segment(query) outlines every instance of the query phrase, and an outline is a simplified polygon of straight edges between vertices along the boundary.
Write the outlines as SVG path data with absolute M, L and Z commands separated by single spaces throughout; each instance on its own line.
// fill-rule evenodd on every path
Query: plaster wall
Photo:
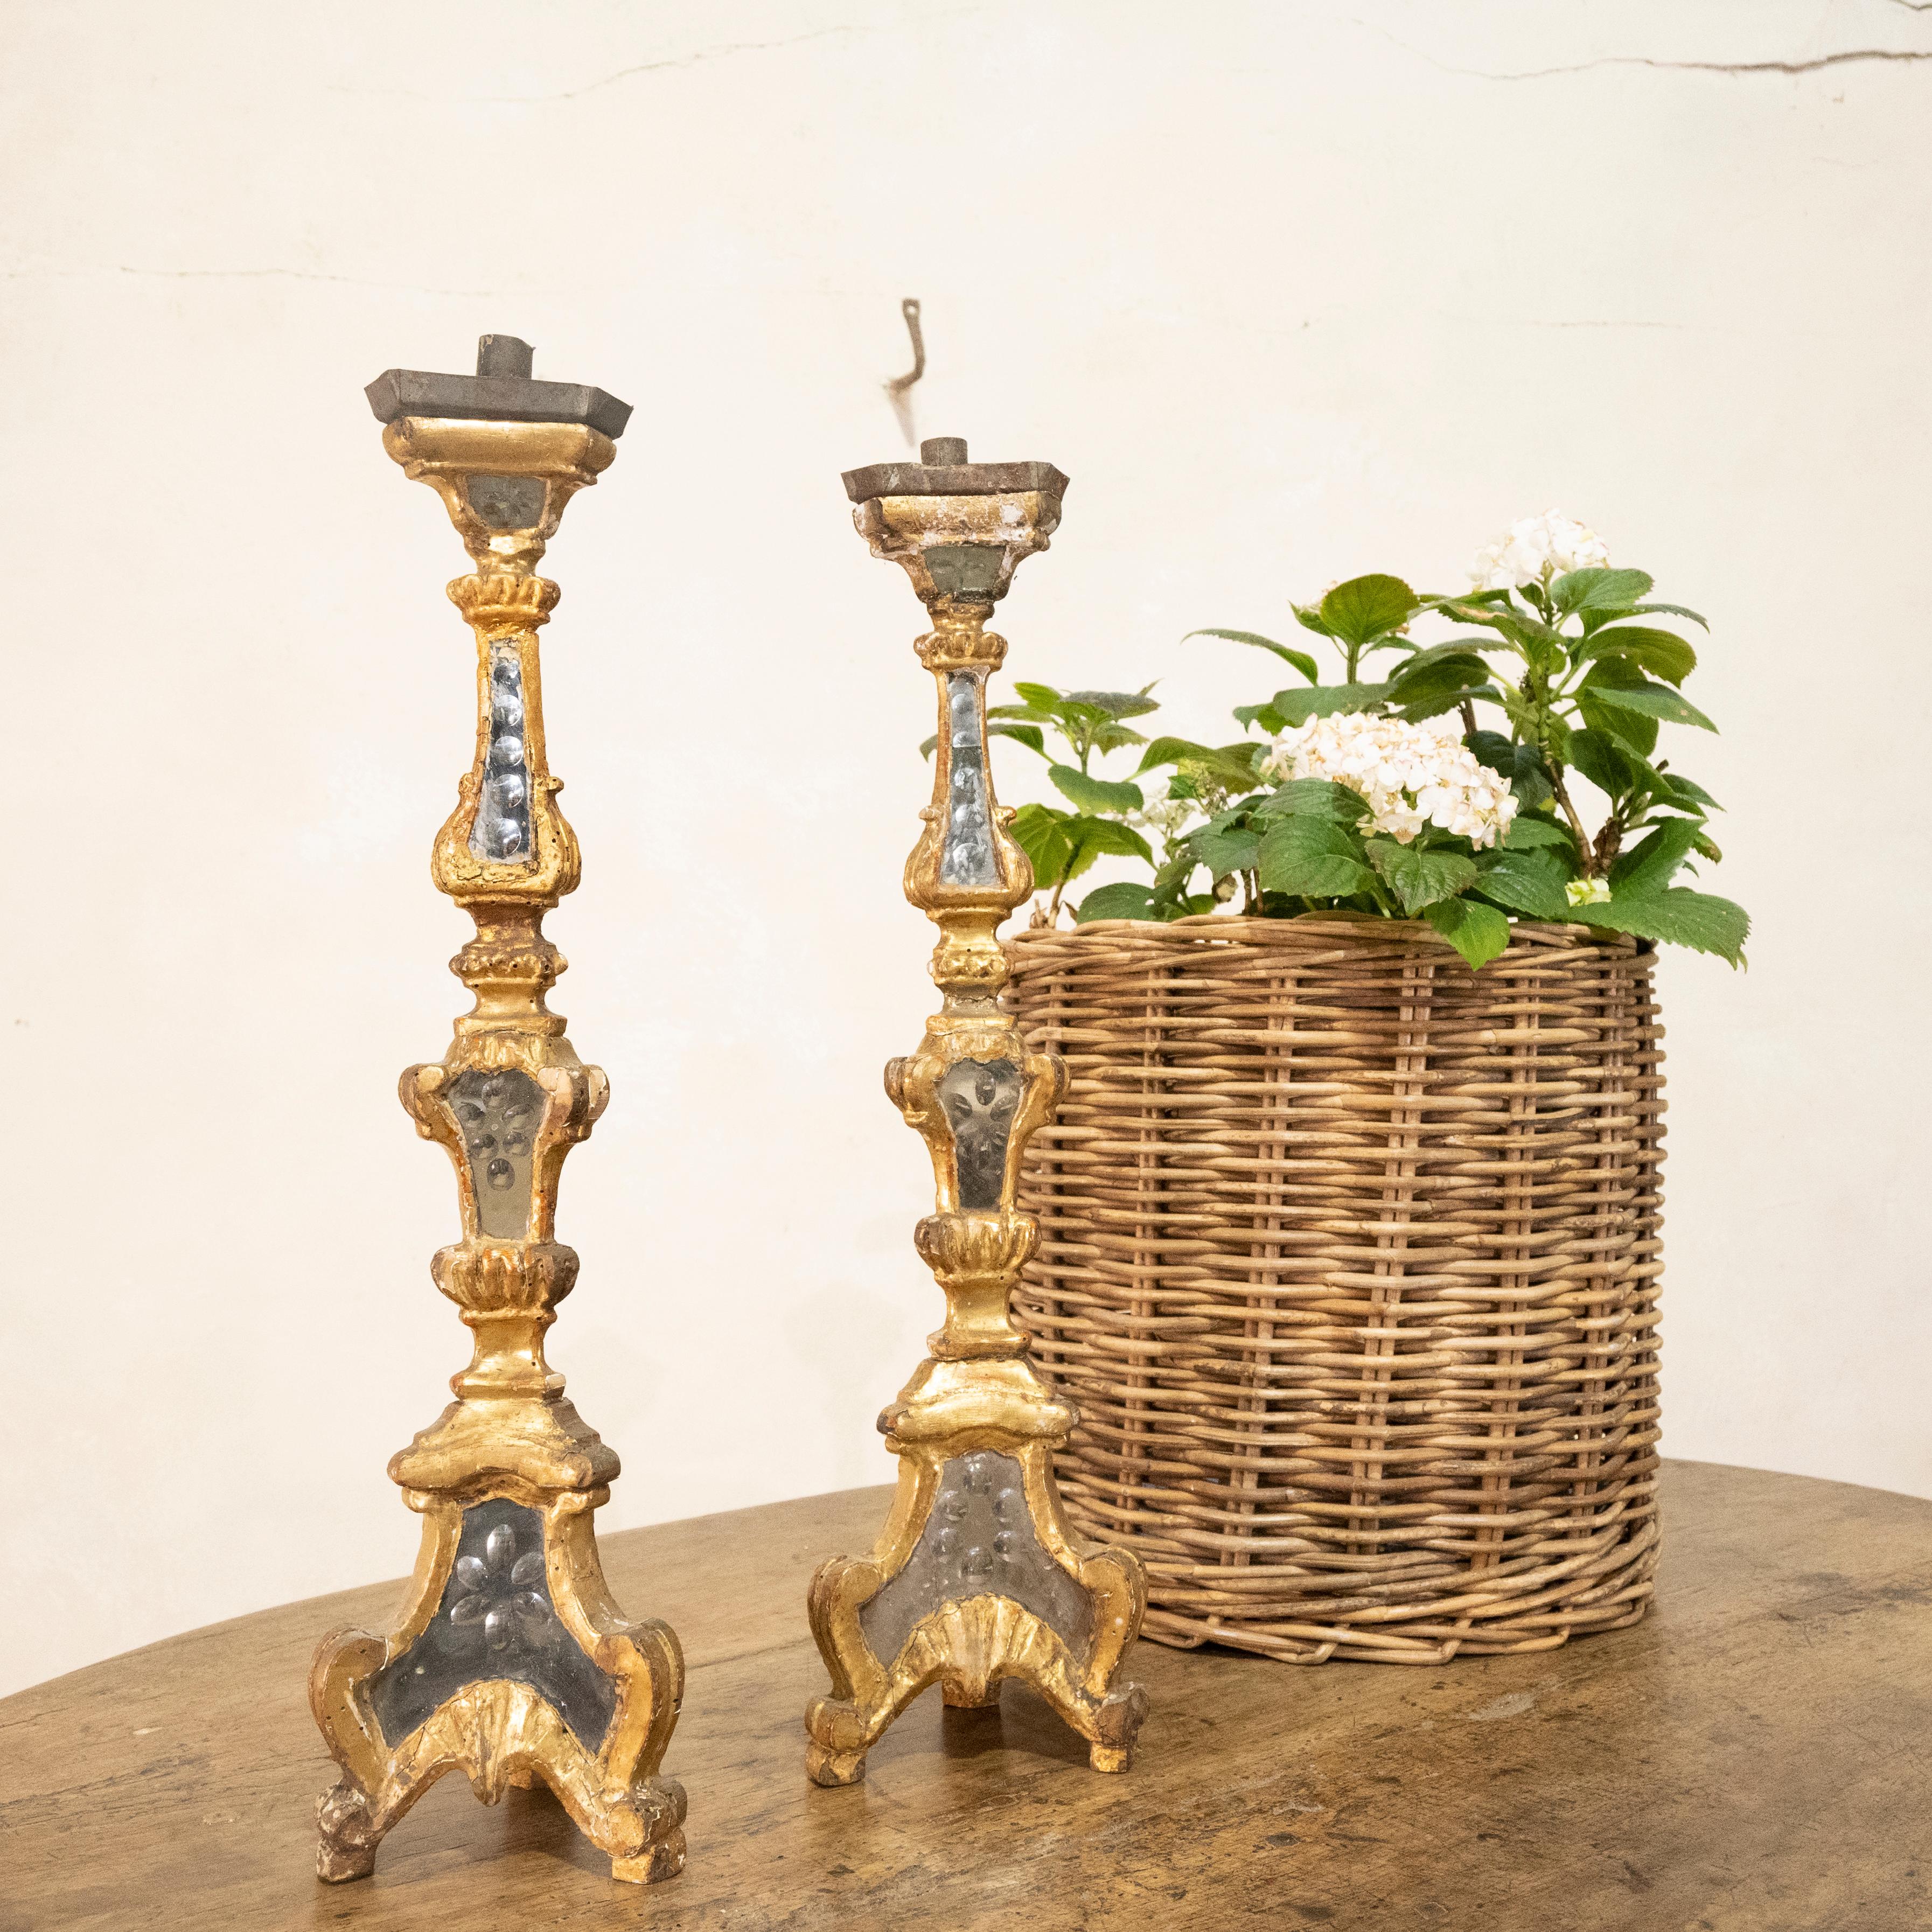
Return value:
M 916 1359 L 938 1304 L 909 1235 L 927 1200 L 925 1156 L 880 1094 L 878 1066 L 918 1036 L 928 936 L 896 883 L 922 796 L 929 687 L 910 656 L 916 606 L 851 532 L 837 472 L 904 449 L 880 385 L 907 363 L 899 298 L 922 298 L 931 352 L 918 427 L 1070 472 L 1065 524 L 1002 613 L 1018 674 L 1069 686 L 1160 684 L 1165 724 L 1201 733 L 1273 684 L 1258 656 L 1179 639 L 1196 625 L 1282 628 L 1288 599 L 1370 568 L 1442 585 L 1510 518 L 1559 505 L 1715 626 L 1691 694 L 1724 728 L 1686 763 L 1730 808 L 1719 884 L 1756 914 L 1750 972 L 1670 955 L 1667 1450 L 1932 1495 L 1925 1172 L 1924 602 L 1932 14 L 1887 0 L 1159 4 L 818 0 L 263 7 L 12 2 L 0 75 L 0 490 L 9 555 L 0 1111 L 10 1200 L 0 1327 L 7 1550 L 0 1691 L 186 1628 L 408 1568 L 416 1529 L 383 1472 L 466 1352 L 426 1264 L 454 1227 L 452 1179 L 394 1104 L 398 1070 L 442 1052 L 460 991 L 442 968 L 467 926 L 428 886 L 426 855 L 469 752 L 470 642 L 441 589 L 463 562 L 439 506 L 384 458 L 359 388 L 388 365 L 460 368 L 483 329 L 532 340 L 541 374 L 602 384 L 638 406 L 614 470 L 573 507 L 548 566 L 566 594 L 545 644 L 551 754 L 586 854 L 584 887 L 550 922 L 574 965 L 556 998 L 615 1097 L 567 1168 L 560 1228 L 584 1264 L 553 1348 L 581 1409 L 623 1456 L 610 1528 L 885 1479 L 872 1418 Z M 1037 784 L 1019 752 L 1000 761 L 1010 802 Z

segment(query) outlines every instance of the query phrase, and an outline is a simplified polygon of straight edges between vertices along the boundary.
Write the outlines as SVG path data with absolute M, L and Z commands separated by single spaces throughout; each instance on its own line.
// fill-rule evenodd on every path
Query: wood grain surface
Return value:
M 546 1793 L 514 1792 L 493 1809 L 446 1779 L 384 1843 L 374 1880 L 328 1888 L 313 1878 L 313 1802 L 332 1774 L 304 1701 L 304 1676 L 316 1638 L 337 1622 L 382 1618 L 400 1586 L 378 1586 L 213 1626 L 86 1669 L 0 1702 L 0 1928 L 13 1932 L 111 1928 L 478 1932 L 533 1927 L 924 1932 L 986 1928 L 1373 1928 L 1373 1932 L 1910 1932 L 1932 1924 L 1932 1504 L 1872 1490 L 1700 1464 L 1666 1466 L 1664 1556 L 1656 1610 L 1641 1624 L 1550 1651 L 1418 1668 L 1332 1663 L 1311 1670 L 1238 1654 L 1137 1646 L 1130 1664 L 1154 1700 L 1133 1772 L 1095 1776 L 1079 1740 L 1012 1685 L 997 1710 L 946 1712 L 930 1691 L 874 1749 L 865 1786 L 825 1791 L 805 1780 L 801 1711 L 824 1676 L 804 1624 L 805 1581 L 827 1552 L 866 1546 L 884 1514 L 884 1490 L 852 1492 L 613 1535 L 605 1563 L 621 1604 L 674 1622 L 691 1665 L 683 1714 L 665 1764 L 690 1791 L 689 1868 L 664 1886 L 622 1887 Z

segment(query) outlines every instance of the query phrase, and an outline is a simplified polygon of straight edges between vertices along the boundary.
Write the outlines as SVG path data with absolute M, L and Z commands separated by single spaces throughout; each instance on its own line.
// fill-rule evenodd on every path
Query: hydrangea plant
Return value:
M 1512 917 L 1576 922 L 1709 952 L 1741 964 L 1749 920 L 1735 903 L 1678 884 L 1681 875 L 1722 856 L 1706 826 L 1717 801 L 1657 752 L 1664 725 L 1716 729 L 1681 693 L 1697 656 L 1684 635 L 1650 621 L 1661 615 L 1708 627 L 1694 610 L 1649 599 L 1653 580 L 1641 570 L 1612 568 L 1600 538 L 1553 511 L 1520 522 L 1477 555 L 1468 592 L 1421 596 L 1397 576 L 1370 574 L 1339 584 L 1294 616 L 1339 657 L 1340 679 L 1328 682 L 1311 652 L 1253 632 L 1212 628 L 1190 633 L 1257 647 L 1286 664 L 1302 680 L 1233 714 L 1245 736 L 1220 746 L 1136 731 L 1126 723 L 1158 708 L 1150 695 L 1016 686 L 1019 701 L 989 712 L 990 728 L 1041 754 L 1065 806 L 1023 806 L 1012 823 L 1048 898 L 1039 916 L 1057 918 L 1067 886 L 1106 854 L 1142 860 L 1151 877 L 1102 885 L 1078 902 L 1075 918 L 1171 920 L 1225 906 L 1265 917 L 1340 911 L 1425 920 L 1477 968 L 1507 947 Z M 1574 796 L 1577 774 L 1601 794 L 1604 813 L 1592 832 Z M 1104 776 L 1095 762 L 1138 748 L 1132 776 Z M 1425 620 L 1454 634 L 1425 644 L 1413 634 Z

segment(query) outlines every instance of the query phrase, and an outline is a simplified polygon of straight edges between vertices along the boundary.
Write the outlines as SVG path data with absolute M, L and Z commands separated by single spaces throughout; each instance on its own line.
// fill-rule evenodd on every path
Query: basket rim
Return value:
M 1444 955 L 1460 962 L 1461 956 L 1448 940 L 1424 920 L 1390 919 L 1365 913 L 1340 912 L 1279 917 L 1217 913 L 1190 915 L 1168 922 L 1125 919 L 1095 920 L 1069 928 L 1056 926 L 1021 928 L 1003 938 L 1010 952 L 1072 943 L 1120 949 L 1136 944 L 1304 948 L 1312 944 L 1330 947 L 1417 950 Z M 1581 922 L 1511 920 L 1510 946 L 1488 966 L 1504 963 L 1519 948 L 1582 952 L 1593 950 L 1637 957 L 1654 953 L 1655 942 Z

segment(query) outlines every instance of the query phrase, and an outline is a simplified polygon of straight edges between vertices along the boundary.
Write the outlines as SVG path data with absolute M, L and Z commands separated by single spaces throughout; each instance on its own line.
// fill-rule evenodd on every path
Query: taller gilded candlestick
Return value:
M 938 437 L 922 444 L 920 464 L 882 464 L 845 475 L 857 526 L 876 554 L 904 566 L 933 625 L 915 647 L 938 684 L 938 728 L 934 797 L 904 874 L 904 892 L 941 929 L 930 970 L 944 998 L 915 1054 L 887 1066 L 886 1091 L 928 1144 L 935 1174 L 938 1211 L 917 1224 L 914 1243 L 946 1295 L 947 1315 L 926 1360 L 879 1422 L 900 1467 L 893 1509 L 871 1557 L 832 1558 L 817 1572 L 808 1597 L 812 1627 L 833 1685 L 807 1710 L 808 1774 L 823 1786 L 862 1779 L 866 1752 L 908 1701 L 936 1680 L 949 1706 L 992 1704 L 1005 1676 L 1027 1682 L 1088 1740 L 1094 1769 L 1126 1770 L 1148 1702 L 1140 1686 L 1112 1681 L 1145 1610 L 1145 1577 L 1132 1554 L 1076 1541 L 1064 1519 L 1050 1459 L 1078 1420 L 1072 1405 L 1047 1391 L 1009 1318 L 1010 1293 L 1038 1242 L 1037 1222 L 1013 1207 L 1025 1142 L 1050 1116 L 1065 1086 L 1064 1063 L 1031 1050 L 998 1000 L 1008 973 L 997 928 L 1033 890 L 1032 872 L 993 795 L 986 730 L 986 680 L 1004 659 L 1006 640 L 984 628 L 1021 560 L 1048 546 L 1068 479 L 1047 464 L 970 464 L 963 440 Z
M 448 590 L 476 636 L 478 721 L 475 760 L 432 852 L 434 883 L 473 917 L 477 932 L 451 964 L 476 999 L 441 1063 L 409 1069 L 400 1092 L 422 1135 L 447 1148 L 457 1177 L 464 1238 L 435 1255 L 431 1274 L 474 1334 L 473 1360 L 451 1382 L 457 1400 L 388 1466 L 424 1522 L 416 1572 L 397 1625 L 386 1637 L 348 1628 L 324 1639 L 310 1675 L 310 1702 L 341 1775 L 320 1802 L 320 1876 L 334 1881 L 368 1875 L 381 1838 L 442 1772 L 461 1768 L 486 1802 L 541 1775 L 623 1880 L 667 1878 L 682 1868 L 684 1792 L 658 1773 L 682 1696 L 682 1654 L 668 1625 L 622 1618 L 602 1577 L 592 1521 L 620 1463 L 566 1400 L 542 1340 L 578 1269 L 575 1252 L 554 1240 L 556 1196 L 564 1154 L 587 1135 L 608 1097 L 604 1074 L 580 1063 L 544 998 L 566 963 L 542 931 L 542 915 L 579 884 L 580 854 L 547 766 L 536 634 L 559 598 L 557 586 L 533 572 L 570 497 L 610 464 L 630 409 L 600 390 L 530 380 L 531 350 L 512 338 L 484 337 L 474 377 L 391 370 L 368 390 L 390 456 L 440 496 L 476 568 Z

